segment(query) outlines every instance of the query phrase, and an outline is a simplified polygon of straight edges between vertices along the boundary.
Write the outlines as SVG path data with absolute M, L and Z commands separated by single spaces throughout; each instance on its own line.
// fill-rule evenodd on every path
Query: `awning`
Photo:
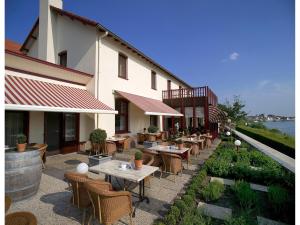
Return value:
M 155 115 L 170 116 L 174 116 L 178 117 L 183 115 L 174 109 L 163 103 L 162 101 L 145 97 L 127 93 L 126 92 L 116 91 L 117 94 L 126 99 L 132 103 L 145 112 L 146 115 Z
M 65 112 L 88 113 L 102 113 L 115 114 L 118 112 L 104 104 L 88 93 L 84 86 L 82 87 L 66 86 L 54 81 L 53 83 L 39 80 L 16 76 L 6 75 L 5 78 L 5 110 L 19 110 L 34 111 Z
M 227 114 L 223 111 L 218 108 L 217 106 L 209 105 L 209 122 L 211 123 L 215 123 L 222 122 L 226 121 Z

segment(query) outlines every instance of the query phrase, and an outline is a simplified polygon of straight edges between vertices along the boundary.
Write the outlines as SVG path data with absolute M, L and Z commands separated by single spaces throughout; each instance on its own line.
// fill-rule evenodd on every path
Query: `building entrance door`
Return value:
M 47 152 L 51 155 L 60 153 L 61 141 L 61 133 L 62 129 L 61 125 L 62 117 L 62 113 L 49 112 L 45 112 L 45 143 L 48 144 Z
M 48 145 L 47 151 L 50 155 L 55 154 L 61 153 L 63 154 L 78 151 L 79 135 L 79 114 L 73 113 L 67 113 L 45 112 L 45 141 Z

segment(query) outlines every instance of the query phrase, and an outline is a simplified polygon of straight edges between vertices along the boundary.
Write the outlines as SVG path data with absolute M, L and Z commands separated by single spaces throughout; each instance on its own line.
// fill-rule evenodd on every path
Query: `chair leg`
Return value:
M 86 217 L 85 219 L 86 215 L 86 209 L 84 209 L 83 212 L 83 216 L 82 225 L 86 224 L 85 223 L 85 221 Z
M 132 213 L 129 214 L 130 220 L 130 225 L 133 225 L 132 217 Z
M 90 225 L 90 223 L 92 219 L 92 215 L 90 215 L 88 221 L 88 225 Z

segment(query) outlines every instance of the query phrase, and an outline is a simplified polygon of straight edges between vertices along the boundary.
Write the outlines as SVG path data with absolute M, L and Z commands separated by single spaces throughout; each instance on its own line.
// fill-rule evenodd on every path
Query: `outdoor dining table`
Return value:
M 182 137 L 175 140 L 182 140 L 184 142 L 188 142 L 197 144 L 201 145 L 201 150 L 205 149 L 204 148 L 204 145 L 205 139 L 199 139 L 195 137 L 195 138 Z
M 187 160 L 187 167 L 189 167 L 189 155 L 188 150 L 190 150 L 190 148 L 186 148 L 180 149 L 176 146 L 171 146 L 158 145 L 148 148 L 148 150 L 159 152 L 162 152 L 176 154 L 180 155 L 183 159 Z
M 111 160 L 88 168 L 90 172 L 99 173 L 97 174 L 102 173 L 108 176 L 108 179 L 110 183 L 111 181 L 111 177 L 114 177 L 119 178 L 133 182 L 139 184 L 139 202 L 143 202 L 145 199 L 148 204 L 150 202 L 149 198 L 145 196 L 145 181 L 144 183 L 145 178 L 149 176 L 158 170 L 160 168 L 152 166 L 144 165 L 143 165 L 141 169 L 137 170 L 133 168 L 132 169 L 132 164 L 129 162 L 117 160 Z M 127 168 L 122 170 L 121 165 L 122 164 L 126 164 Z M 126 187 L 123 188 L 127 189 Z
M 177 154 L 181 154 L 179 155 L 183 154 L 189 150 L 189 148 L 178 149 L 180 148 L 173 146 L 155 145 L 157 146 L 155 146 L 148 148 L 150 150 L 160 152 L 172 153 Z

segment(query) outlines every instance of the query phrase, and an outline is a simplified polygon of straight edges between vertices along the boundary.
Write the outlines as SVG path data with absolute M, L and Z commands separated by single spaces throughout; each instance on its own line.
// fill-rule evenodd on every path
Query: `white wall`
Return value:
M 129 106 L 129 131 L 131 131 L 131 134 L 135 134 L 139 132 L 143 132 L 143 128 L 148 128 L 150 124 L 150 117 L 149 115 L 145 115 L 143 111 L 134 105 L 135 104 L 130 103 Z
M 99 99 L 104 103 L 113 108 L 115 108 L 115 97 L 113 93 L 116 90 L 122 91 L 138 95 L 155 99 L 162 100 L 162 91 L 167 89 L 167 81 L 171 79 L 171 89 L 178 89 L 180 84 L 177 80 L 169 76 L 159 69 L 151 65 L 119 44 L 106 37 L 100 45 L 100 60 L 99 83 Z M 139 132 L 144 128 L 149 126 L 149 116 L 145 116 L 141 110 L 137 111 L 136 107 L 129 107 L 129 129 L 132 135 Z M 115 132 L 115 115 L 100 115 L 99 118 L 98 126 L 107 130 L 109 135 L 113 135 Z M 128 57 L 128 79 L 123 79 L 118 77 L 118 60 L 119 52 L 121 52 Z M 157 89 L 153 90 L 151 87 L 151 72 L 152 70 L 156 72 L 157 81 L 156 82 Z M 160 128 L 162 128 L 161 118 L 159 117 Z M 182 88 L 186 85 L 181 84 Z
M 87 114 L 83 113 L 81 114 L 80 115 L 80 125 L 79 140 L 80 142 L 84 141 L 88 141 L 90 133 L 94 130 L 94 114 Z
M 95 28 L 90 26 L 85 26 L 80 22 L 71 19 L 65 16 L 58 16 L 57 23 L 57 36 L 56 59 L 56 63 L 59 63 L 59 59 L 58 54 L 62 51 L 67 51 L 67 67 L 81 71 L 91 74 L 95 74 L 96 66 L 96 48 L 97 32 Z
M 28 53 L 27 51 L 27 55 L 32 56 L 30 57 L 38 58 L 38 40 L 39 42 L 38 38 L 34 41 L 33 41 L 32 45 L 30 47 Z
M 29 137 L 28 139 L 29 143 L 44 143 L 44 112 L 38 112 L 30 111 L 29 114 Z

